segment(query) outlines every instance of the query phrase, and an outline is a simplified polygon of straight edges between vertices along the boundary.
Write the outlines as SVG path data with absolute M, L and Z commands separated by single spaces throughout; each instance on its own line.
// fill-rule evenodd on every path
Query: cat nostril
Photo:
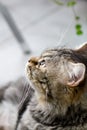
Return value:
M 29 59 L 28 61 L 30 64 L 31 60 L 31 59 Z

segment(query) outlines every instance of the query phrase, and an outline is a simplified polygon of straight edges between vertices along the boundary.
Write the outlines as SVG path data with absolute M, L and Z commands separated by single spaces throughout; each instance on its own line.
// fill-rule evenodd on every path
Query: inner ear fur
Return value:
M 67 85 L 73 87 L 78 86 L 80 83 L 81 82 L 84 80 L 86 68 L 84 64 L 80 63 L 75 63 L 69 62 L 68 65 L 67 70 L 68 74 L 68 78 Z

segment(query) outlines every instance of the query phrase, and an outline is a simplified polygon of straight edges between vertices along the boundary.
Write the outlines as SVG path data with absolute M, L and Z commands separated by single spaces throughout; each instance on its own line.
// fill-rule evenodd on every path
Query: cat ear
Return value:
M 75 50 L 77 52 L 81 53 L 86 52 L 87 54 L 87 43 L 83 43 L 83 45 Z
M 68 67 L 68 71 L 69 79 L 67 83 L 67 85 L 72 86 L 70 87 L 78 86 L 80 82 L 84 79 L 86 68 L 84 64 L 80 63 L 75 63 L 69 62 Z

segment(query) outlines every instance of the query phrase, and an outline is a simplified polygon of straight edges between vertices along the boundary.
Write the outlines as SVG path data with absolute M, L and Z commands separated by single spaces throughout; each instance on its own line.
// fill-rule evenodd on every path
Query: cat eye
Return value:
M 39 66 L 44 65 L 45 65 L 45 60 L 42 60 L 38 62 L 38 64 Z

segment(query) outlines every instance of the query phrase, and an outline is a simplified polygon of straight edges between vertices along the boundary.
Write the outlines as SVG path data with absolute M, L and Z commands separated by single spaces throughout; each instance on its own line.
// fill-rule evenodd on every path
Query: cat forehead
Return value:
M 58 57 L 63 56 L 71 56 L 72 52 L 73 54 L 72 50 L 68 49 L 52 49 L 44 51 L 41 55 L 41 57 L 47 57 L 60 56 Z

